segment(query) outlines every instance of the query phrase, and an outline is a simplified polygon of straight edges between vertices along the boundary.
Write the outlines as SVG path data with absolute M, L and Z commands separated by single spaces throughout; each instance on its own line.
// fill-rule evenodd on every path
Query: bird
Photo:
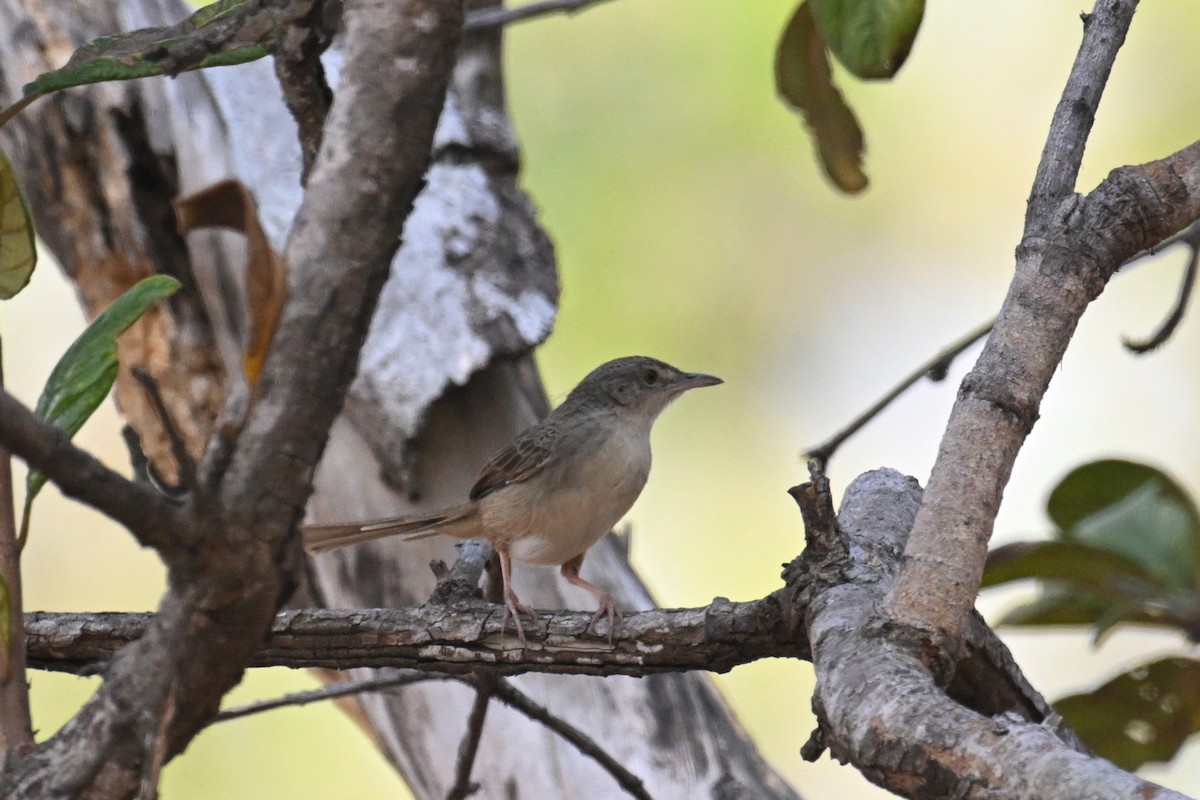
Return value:
M 622 617 L 610 593 L 579 576 L 585 554 L 625 515 L 643 490 L 652 464 L 650 434 L 654 422 L 668 405 L 688 390 L 724 383 L 710 374 L 685 372 L 662 361 L 644 356 L 627 356 L 604 363 L 588 374 L 546 418 L 525 430 L 484 465 L 464 504 L 431 513 L 360 522 L 300 526 L 305 548 L 309 553 L 389 536 L 410 540 L 441 534 L 460 539 L 480 539 L 494 547 L 500 561 L 504 601 L 501 634 L 511 615 L 520 642 L 526 643 L 521 614 L 535 615 L 533 609 L 521 603 L 511 584 L 511 559 L 538 566 L 558 566 L 564 580 L 593 594 L 599 606 L 587 629 L 592 630 L 600 619 L 607 617 L 609 644 Z

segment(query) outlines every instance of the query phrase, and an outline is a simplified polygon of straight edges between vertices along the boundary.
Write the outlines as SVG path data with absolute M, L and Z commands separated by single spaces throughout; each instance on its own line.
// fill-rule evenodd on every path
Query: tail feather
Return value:
M 397 536 L 406 542 L 441 534 L 462 538 L 472 538 L 475 534 L 476 525 L 471 524 L 475 518 L 475 505 L 469 503 L 427 516 L 394 517 L 365 522 L 312 525 L 300 525 L 305 551 L 312 553 L 361 542 L 393 536 Z

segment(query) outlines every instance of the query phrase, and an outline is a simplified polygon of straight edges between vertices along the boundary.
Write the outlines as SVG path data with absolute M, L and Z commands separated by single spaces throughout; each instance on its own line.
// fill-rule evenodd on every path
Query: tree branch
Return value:
M 1200 142 L 1157 162 L 1116 170 L 1085 199 L 1071 195 L 1057 205 L 1039 201 L 1051 191 L 1061 193 L 1061 181 L 1076 173 L 1069 163 L 1081 149 L 1066 140 L 1066 132 L 1085 137 L 1099 91 L 1136 4 L 1133 0 L 1100 0 L 1086 27 L 1084 42 L 1038 176 L 1013 281 L 994 328 L 974 368 L 962 384 L 908 545 L 905 562 L 882 610 L 885 616 L 908 630 L 924 658 L 952 660 L 974 605 L 994 520 L 1016 456 L 1039 414 L 1040 403 L 1083 312 L 1119 266 L 1136 253 L 1152 247 L 1200 217 Z
M 1073 738 L 1063 736 L 1053 718 L 1041 719 L 1012 710 L 978 710 L 950 699 L 907 645 L 887 635 L 890 626 L 879 621 L 876 608 L 886 591 L 920 502 L 920 490 L 912 480 L 888 469 L 861 476 L 846 490 L 836 526 L 811 540 L 835 543 L 810 556 L 817 565 L 803 591 L 811 597 L 807 618 L 817 684 L 813 702 L 822 732 L 815 738 L 838 759 L 851 762 L 870 780 L 905 797 L 982 796 L 998 800 L 1038 797 L 1087 797 L 1102 800 L 1134 797 L 1183 798 L 1180 794 L 1158 787 L 1079 750 Z
M 1061 98 L 1055 111 L 1035 176 L 1026 217 L 1026 221 L 1045 219 L 1060 203 L 1073 194 L 1087 140 L 1104 90 L 1118 52 L 1123 44 L 1139 0 L 1098 0 L 1093 13 L 1083 15 L 1084 35 Z
M 179 521 L 176 507 L 161 494 L 148 485 L 131 482 L 73 444 L 64 431 L 43 421 L 7 392 L 0 391 L 0 439 L 12 453 L 43 473 L 68 496 L 95 508 L 127 528 L 142 545 L 155 548 L 169 563 L 178 557 L 181 548 L 174 534 Z
M 720 599 L 703 608 L 646 611 L 629 614 L 611 648 L 605 638 L 585 634 L 592 612 L 538 611 L 537 632 L 527 635 L 529 646 L 522 649 L 513 633 L 500 634 L 500 610 L 489 604 L 353 610 L 307 609 L 278 613 L 264 646 L 251 658 L 251 666 L 322 667 L 332 669 L 388 666 L 440 673 L 466 674 L 481 666 L 503 676 L 534 671 L 566 674 L 633 675 L 700 669 L 722 672 L 762 657 L 794 657 L 806 647 L 791 641 L 782 620 L 778 598 L 773 595 L 758 601 L 738 603 Z M 31 667 L 70 672 L 90 672 L 138 639 L 152 619 L 150 613 L 63 613 L 33 612 L 25 616 Z
M 457 759 L 455 781 L 447 793 L 447 800 L 464 800 L 479 789 L 479 785 L 471 782 L 470 778 L 478 750 L 489 705 L 499 680 L 494 676 L 478 677 L 470 683 L 476 691 L 475 701 L 467 720 L 467 728 L 460 745 Z
M 52 772 L 56 792 L 93 796 L 127 796 L 136 793 L 147 755 L 137 735 L 137 719 L 162 707 L 168 717 L 163 757 L 170 758 L 216 715 L 221 697 L 236 683 L 279 608 L 294 587 L 301 555 L 293 533 L 311 487 L 312 474 L 349 384 L 374 306 L 426 168 L 461 28 L 460 0 L 357 0 L 346 7 L 346 64 L 308 187 L 284 254 L 289 270 L 289 298 L 243 430 L 207 502 L 183 506 L 194 547 L 172 568 L 168 591 L 142 637 L 117 654 L 106 667 L 104 684 L 72 720 L 4 776 L 0 791 L 7 797 L 41 797 Z M 67 477 L 47 471 L 68 489 L 111 476 L 101 467 L 78 457 L 63 439 L 51 453 L 30 449 L 30 462 L 40 467 L 60 450 L 75 459 Z M 31 424 L 0 401 L 0 433 L 24 444 Z M 76 489 L 104 511 L 113 504 L 103 486 Z M 115 485 L 126 493 L 146 490 L 126 482 Z M 209 450 L 226 446 L 217 436 L 209 439 Z
M 500 679 L 494 689 L 495 698 L 545 726 L 573 745 L 582 753 L 593 759 L 614 778 L 622 789 L 638 800 L 652 800 L 642 781 L 608 753 L 589 736 L 555 715 L 507 682 Z
M 500 26 L 549 14 L 562 12 L 575 13 L 606 0 L 543 0 L 511 8 L 496 7 L 472 11 L 468 16 L 464 26 L 464 30 L 477 30 Z

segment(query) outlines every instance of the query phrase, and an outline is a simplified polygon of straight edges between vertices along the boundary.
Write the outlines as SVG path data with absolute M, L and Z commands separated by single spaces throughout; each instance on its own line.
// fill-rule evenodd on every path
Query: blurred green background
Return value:
M 512 27 L 507 40 L 511 106 L 525 154 L 525 179 L 558 246 L 564 290 L 559 324 L 539 357 L 551 396 L 560 397 L 594 365 L 613 356 L 642 353 L 725 378 L 726 386 L 685 398 L 656 427 L 656 468 L 632 515 L 634 560 L 664 606 L 693 606 L 720 596 L 751 600 L 778 587 L 781 567 L 803 544 L 799 515 L 784 490 L 806 478 L 799 452 L 829 435 L 924 359 L 994 313 L 1007 286 L 1036 160 L 1081 32 L 1079 3 L 1021 0 L 1004 3 L 932 3 L 908 63 L 892 83 L 865 85 L 841 75 L 840 84 L 866 130 L 871 189 L 853 200 L 835 193 L 820 175 L 799 122 L 773 96 L 773 46 L 796 0 L 618 0 L 574 17 L 549 18 Z M 1122 456 L 1156 463 L 1200 495 L 1196 323 L 1190 320 L 1160 352 L 1137 360 L 1121 350 L 1120 334 L 1148 334 L 1172 304 L 1185 256 L 1176 250 L 1127 270 L 1089 311 L 1043 406 L 1041 419 L 1019 460 L 996 529 L 1001 543 L 1048 528 L 1042 510 L 1048 489 L 1070 468 L 1093 457 Z M 223 724 L 206 731 L 165 772 L 164 793 L 173 798 L 366 798 L 403 796 L 399 782 L 356 729 L 329 706 L 311 706 Z M 1098 116 L 1079 187 L 1086 192 L 1116 166 L 1158 158 L 1195 140 L 1200 80 L 1193 44 L 1200 6 L 1145 3 L 1120 57 Z M 119 610 L 153 608 L 164 582 L 157 560 L 104 519 L 46 490 L 25 561 L 28 609 Z M 885 796 L 847 767 L 802 762 L 797 752 L 814 725 L 810 710 L 811 669 L 803 664 L 762 662 L 719 677 L 740 717 L 774 765 L 807 797 Z M 862 471 L 885 464 L 925 479 L 967 358 L 943 385 L 917 387 L 846 446 L 831 465 L 837 488 Z M 0 310 L 9 386 L 31 405 L 57 356 L 83 326 L 70 289 L 52 268 L 42 268 L 24 293 Z M 1086 634 L 1013 634 L 1006 637 L 1031 680 L 1051 698 L 1091 687 L 1117 670 L 1183 645 L 1169 634 L 1121 630 L 1093 654 Z M 46 736 L 91 692 L 93 681 L 32 672 L 35 724 Z M 253 671 L 228 700 L 232 705 L 316 684 L 306 673 Z M 78 437 L 81 443 L 119 467 L 126 462 L 114 412 L 106 406 Z M 1147 769 L 1146 775 L 1190 794 L 1200 793 L 1194 745 L 1172 766 Z M 983 598 L 984 612 L 1003 610 L 1014 601 L 1012 592 Z

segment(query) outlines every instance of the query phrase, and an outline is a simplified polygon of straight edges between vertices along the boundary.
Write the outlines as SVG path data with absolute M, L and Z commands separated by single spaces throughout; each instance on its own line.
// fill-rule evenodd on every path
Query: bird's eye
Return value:
M 644 382 L 648 385 L 653 385 L 657 383 L 659 379 L 659 375 L 657 371 L 649 368 L 644 374 Z

